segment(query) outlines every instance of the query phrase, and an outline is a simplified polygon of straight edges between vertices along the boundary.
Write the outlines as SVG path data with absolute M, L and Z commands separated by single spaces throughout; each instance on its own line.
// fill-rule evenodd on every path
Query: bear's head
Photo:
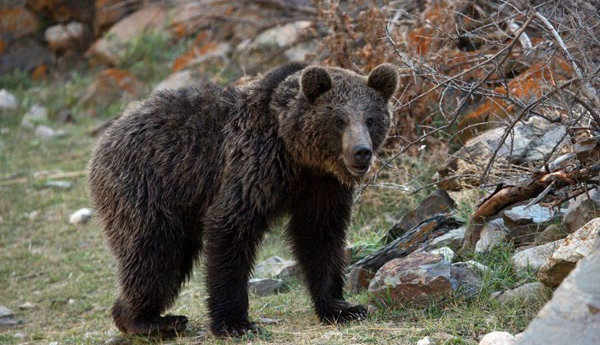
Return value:
M 389 101 L 398 88 L 398 73 L 395 67 L 389 64 L 382 64 L 372 70 L 368 77 L 360 76 L 345 69 L 310 66 L 302 70 L 296 78 L 289 78 L 283 83 L 278 96 L 274 99 L 278 105 L 280 133 L 292 155 L 303 165 L 336 175 L 344 183 L 351 184 L 365 177 L 373 162 L 374 155 L 384 142 L 390 127 L 391 117 Z

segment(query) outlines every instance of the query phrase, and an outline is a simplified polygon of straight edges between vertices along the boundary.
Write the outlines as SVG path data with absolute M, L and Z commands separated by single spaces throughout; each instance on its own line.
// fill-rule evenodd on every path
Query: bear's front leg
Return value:
M 209 209 L 205 223 L 206 271 L 208 294 L 208 308 L 211 321 L 210 330 L 216 336 L 230 336 L 237 337 L 249 333 L 260 333 L 260 328 L 248 320 L 248 280 L 255 258 L 255 253 L 266 227 L 266 218 L 254 214 L 252 208 L 247 208 L 237 199 L 230 204 L 222 203 Z
M 346 267 L 345 246 L 345 232 L 351 216 L 352 196 L 352 189 L 341 184 L 336 178 L 328 176 L 310 176 L 311 187 L 305 191 L 294 206 L 288 229 L 288 233 L 292 240 L 293 250 L 302 268 L 319 319 L 324 323 L 338 323 L 356 320 L 364 320 L 368 314 L 365 307 L 347 302 L 343 296 L 344 279 L 343 274 Z

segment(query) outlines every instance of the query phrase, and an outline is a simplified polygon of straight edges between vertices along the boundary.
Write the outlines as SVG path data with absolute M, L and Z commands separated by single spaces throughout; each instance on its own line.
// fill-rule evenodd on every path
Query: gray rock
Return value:
M 503 219 L 499 218 L 495 219 L 484 225 L 481 231 L 480 238 L 476 244 L 475 251 L 482 254 L 487 252 L 494 247 L 505 241 L 508 236 L 508 229 L 505 225 Z
M 196 83 L 200 80 L 200 76 L 196 71 L 186 69 L 181 71 L 176 72 L 170 75 L 154 87 L 153 92 L 169 89 L 177 89 L 194 85 Z
M 431 340 L 429 336 L 427 336 L 417 342 L 417 345 L 431 345 Z
M 249 280 L 249 291 L 259 296 L 267 296 L 272 295 L 278 293 L 283 286 L 283 282 L 281 279 L 261 278 L 254 278 Z
M 259 316 L 258 321 L 260 324 L 271 325 L 276 325 L 280 323 L 281 321 L 282 320 L 269 318 L 264 317 L 260 317 Z
M 497 298 L 500 302 L 505 303 L 520 300 L 526 302 L 532 302 L 538 300 L 543 297 L 545 292 L 547 288 L 543 284 L 539 282 L 531 282 L 512 289 L 503 291 L 496 293 L 492 294 L 494 298 Z
M 41 106 L 36 104 L 31 107 L 25 114 L 22 119 L 21 124 L 22 127 L 29 128 L 33 129 L 36 124 L 42 123 L 48 121 L 48 113 L 45 108 Z
M 506 332 L 495 331 L 485 335 L 480 342 L 479 345 L 512 345 L 516 344 L 516 340 L 514 336 Z
M 57 188 L 62 189 L 69 189 L 71 188 L 73 184 L 72 183 L 67 181 L 53 180 L 49 180 L 46 182 L 46 186 L 49 187 Z
M 596 239 L 592 252 L 577 264 L 576 268 L 571 272 L 554 293 L 551 301 L 546 304 L 527 328 L 517 342 L 518 345 L 583 345 L 600 344 L 600 283 L 600 239 Z
M 455 252 L 451 249 L 447 247 L 441 247 L 441 248 L 430 250 L 429 253 L 434 254 L 441 254 L 444 259 L 445 260 L 451 263 L 455 256 Z
M 51 50 L 64 50 L 70 48 L 77 48 L 82 43 L 84 36 L 84 24 L 75 21 L 69 23 L 66 25 L 58 24 L 48 27 L 45 32 L 44 36 Z
M 600 218 L 595 218 L 560 242 L 559 246 L 541 267 L 538 276 L 541 282 L 548 286 L 553 287 L 558 286 L 574 267 L 578 261 L 592 252 L 593 244 L 600 235 Z
M 571 201 L 565 213 L 563 223 L 570 234 L 576 231 L 589 221 L 594 218 L 600 217 L 600 191 L 594 189 L 589 192 L 589 199 L 587 194 L 581 195 Z
M 483 274 L 490 272 L 490 268 L 489 267 L 478 262 L 473 260 L 468 260 L 470 261 L 456 263 L 453 265 L 458 265 L 463 264 Z
M 7 327 L 9 327 L 16 326 L 18 323 L 16 319 L 15 321 L 14 314 L 11 310 L 4 306 L 0 306 L 0 329 Z
M 560 244 L 562 240 L 552 242 L 523 250 L 514 254 L 511 261 L 516 272 L 523 272 L 532 271 L 537 272 L 547 260 L 547 259 L 551 257 L 554 251 Z
M 69 223 L 74 224 L 80 224 L 87 223 L 91 218 L 93 214 L 92 210 L 88 208 L 82 208 L 75 212 L 70 215 L 69 219 Z
M 550 209 L 536 204 L 525 209 L 526 205 L 516 206 L 504 211 L 503 216 L 506 225 L 509 226 L 512 224 L 519 225 L 524 225 L 534 223 L 542 223 L 550 221 L 554 216 Z
M 386 305 L 390 303 L 397 304 L 409 303 L 419 305 L 428 303 L 434 298 L 451 295 L 454 291 L 463 293 L 471 294 L 476 286 L 482 282 L 474 270 L 457 265 L 453 265 L 444 259 L 442 255 L 421 252 L 411 254 L 406 257 L 392 260 L 381 267 L 372 280 L 369 287 L 369 292 L 372 297 L 370 304 L 381 304 Z
M 508 229 L 508 236 L 515 245 L 529 244 L 533 243 L 537 234 L 542 232 L 547 226 L 560 220 L 560 213 L 554 213 L 548 208 L 536 204 L 526 208 L 526 205 L 515 206 L 503 212 L 503 217 L 504 223 Z
M 463 243 L 467 226 L 461 226 L 461 227 L 451 230 L 447 233 L 435 238 L 427 245 L 426 250 L 443 247 L 448 247 L 454 251 L 456 251 L 460 249 Z
M 27 335 L 23 333 L 18 332 L 14 334 L 13 333 L 13 338 L 19 340 L 23 340 L 27 339 Z
M 64 136 L 65 134 L 64 130 L 56 130 L 48 126 L 44 125 L 40 125 L 36 127 L 35 131 L 35 135 L 39 138 L 44 141 L 47 141 L 60 136 Z
M 0 109 L 7 110 L 12 109 L 16 109 L 18 106 L 18 101 L 16 97 L 11 93 L 5 89 L 1 89 L 0 92 Z
M 285 260 L 277 256 L 273 256 L 262 262 L 257 265 L 254 270 L 254 277 L 261 278 L 276 278 L 285 280 L 292 278 L 300 278 L 300 269 L 296 261 L 290 260 Z

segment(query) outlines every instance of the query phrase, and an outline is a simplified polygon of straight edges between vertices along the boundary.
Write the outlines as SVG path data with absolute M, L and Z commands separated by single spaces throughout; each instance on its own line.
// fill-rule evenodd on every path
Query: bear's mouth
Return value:
M 370 165 L 356 165 L 354 166 L 349 166 L 347 167 L 351 174 L 355 176 L 359 177 L 363 176 L 369 171 Z

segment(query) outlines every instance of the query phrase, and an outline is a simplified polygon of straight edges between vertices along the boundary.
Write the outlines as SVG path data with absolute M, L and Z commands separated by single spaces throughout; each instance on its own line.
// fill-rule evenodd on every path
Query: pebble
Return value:
M 91 218 L 93 213 L 91 209 L 87 208 L 82 208 L 75 212 L 70 215 L 69 219 L 69 223 L 74 224 L 80 224 L 87 223 Z
M 16 96 L 15 96 L 11 93 L 5 89 L 1 89 L 0 92 L 0 109 L 16 109 L 18 105 L 18 102 Z
M 55 180 L 49 180 L 46 182 L 46 186 L 49 187 L 53 187 L 61 189 L 69 189 L 72 187 L 72 183 L 67 181 Z

